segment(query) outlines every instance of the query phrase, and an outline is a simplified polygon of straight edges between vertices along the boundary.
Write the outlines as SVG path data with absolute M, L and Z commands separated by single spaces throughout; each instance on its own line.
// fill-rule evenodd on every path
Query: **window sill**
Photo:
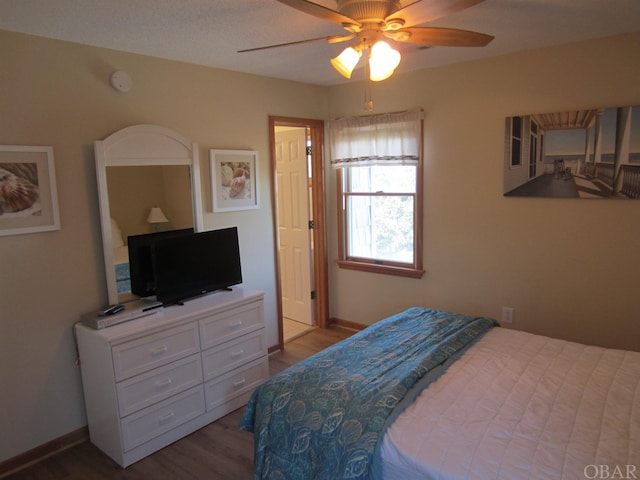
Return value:
M 388 265 L 383 265 L 370 263 L 358 262 L 346 260 L 337 260 L 336 262 L 340 268 L 366 272 L 400 276 L 404 277 L 420 279 L 426 271 L 420 269 L 416 269 L 408 267 L 404 267 Z

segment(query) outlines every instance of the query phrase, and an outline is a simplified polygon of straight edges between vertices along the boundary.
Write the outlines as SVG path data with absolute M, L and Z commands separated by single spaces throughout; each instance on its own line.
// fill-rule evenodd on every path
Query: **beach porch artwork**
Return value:
M 509 197 L 596 198 L 601 199 L 640 199 L 640 106 L 624 106 L 620 107 L 590 109 L 507 117 L 505 123 L 504 174 L 503 195 Z

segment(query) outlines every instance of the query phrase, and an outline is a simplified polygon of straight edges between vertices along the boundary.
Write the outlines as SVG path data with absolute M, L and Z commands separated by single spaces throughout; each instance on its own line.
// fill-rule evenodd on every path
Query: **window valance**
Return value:
M 388 165 L 417 165 L 419 161 L 422 130 L 421 125 L 423 113 L 420 109 L 406 112 L 336 119 L 328 122 L 327 127 L 330 146 L 330 161 L 333 168 L 339 168 L 353 166 Z

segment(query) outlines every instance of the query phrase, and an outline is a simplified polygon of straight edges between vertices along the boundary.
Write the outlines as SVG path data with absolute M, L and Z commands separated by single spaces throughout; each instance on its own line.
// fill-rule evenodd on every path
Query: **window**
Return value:
M 517 166 L 521 165 L 521 153 L 522 131 L 522 117 L 511 117 L 511 166 Z
M 538 154 L 538 126 L 536 122 L 531 118 L 530 125 L 530 131 L 529 154 L 529 178 L 535 178 L 537 170 Z
M 337 171 L 339 201 L 338 210 L 339 234 L 339 266 L 346 268 L 420 278 L 422 274 L 422 179 L 422 111 L 410 112 L 336 120 L 328 123 L 332 165 Z

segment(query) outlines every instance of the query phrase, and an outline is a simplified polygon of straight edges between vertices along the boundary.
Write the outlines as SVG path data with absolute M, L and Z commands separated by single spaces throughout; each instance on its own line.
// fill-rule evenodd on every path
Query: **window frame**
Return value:
M 420 279 L 425 273 L 423 269 L 423 171 L 424 123 L 421 119 L 420 138 L 420 149 L 419 160 L 416 166 L 416 193 L 378 192 L 345 192 L 346 180 L 345 169 L 354 167 L 344 167 L 336 169 L 337 193 L 338 245 L 338 258 L 336 262 L 339 268 L 367 272 L 392 275 Z M 413 244 L 414 252 L 412 264 L 394 261 L 352 256 L 347 256 L 348 229 L 347 200 L 349 196 L 356 196 L 364 194 L 368 196 L 414 196 L 414 237 Z

